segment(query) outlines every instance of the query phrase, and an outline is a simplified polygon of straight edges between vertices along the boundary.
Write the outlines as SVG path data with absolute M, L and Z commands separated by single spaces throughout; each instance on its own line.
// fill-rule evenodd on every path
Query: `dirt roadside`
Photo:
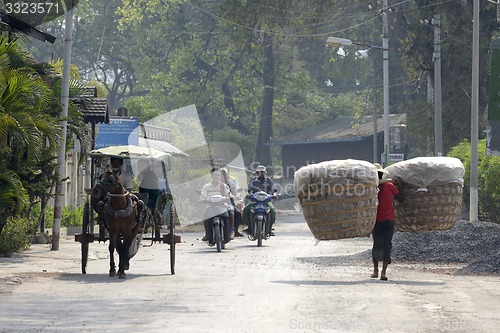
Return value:
M 106 244 L 90 244 L 90 257 L 86 275 L 80 274 L 80 245 L 70 238 L 62 239 L 59 251 L 51 251 L 47 245 L 33 245 L 29 251 L 0 260 L 0 332 L 131 332 L 155 330 L 181 332 L 470 332 L 496 332 L 500 324 L 500 279 L 498 275 L 452 275 L 461 266 L 457 264 L 395 263 L 389 268 L 389 282 L 370 278 L 370 261 L 342 260 L 368 250 L 372 239 L 364 238 L 315 243 L 301 214 L 280 212 L 276 229 L 277 236 L 265 242 L 262 248 L 243 238 L 230 242 L 224 252 L 218 253 L 200 240 L 202 233 L 182 233 L 182 243 L 177 246 L 176 275 L 169 275 L 168 245 L 158 244 L 142 248 L 132 262 L 126 281 L 107 277 L 108 256 Z

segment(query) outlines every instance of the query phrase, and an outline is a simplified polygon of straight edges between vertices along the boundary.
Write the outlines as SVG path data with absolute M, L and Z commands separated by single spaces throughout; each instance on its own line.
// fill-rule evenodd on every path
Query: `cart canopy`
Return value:
M 169 158 L 170 154 L 165 152 L 162 152 L 152 148 L 130 145 L 124 145 L 122 146 L 112 146 L 100 149 L 92 150 L 89 155 L 92 157 L 115 157 L 124 159 L 128 159 L 133 158 L 133 159 L 144 158 L 151 158 L 159 160 L 165 160 Z

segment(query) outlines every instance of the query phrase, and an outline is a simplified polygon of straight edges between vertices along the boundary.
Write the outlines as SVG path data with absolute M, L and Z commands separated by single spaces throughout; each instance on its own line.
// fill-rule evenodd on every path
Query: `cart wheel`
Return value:
M 160 231 L 161 225 L 165 225 L 165 219 L 163 216 L 164 202 L 163 204 L 162 199 L 159 195 L 156 201 L 155 206 L 152 212 L 152 222 L 153 226 L 152 231 L 152 235 L 153 241 L 161 241 L 161 229 Z
M 82 274 L 86 274 L 86 269 L 88 258 L 89 243 L 88 240 L 90 220 L 90 204 L 88 200 L 85 201 L 83 213 L 82 230 L 81 252 L 82 254 Z
M 169 232 L 171 236 L 170 239 L 170 264 L 171 274 L 174 275 L 175 273 L 175 244 L 176 244 L 175 240 L 175 236 L 174 231 L 175 233 L 176 214 L 175 207 L 172 201 L 168 204 L 170 205 L 169 214 Z

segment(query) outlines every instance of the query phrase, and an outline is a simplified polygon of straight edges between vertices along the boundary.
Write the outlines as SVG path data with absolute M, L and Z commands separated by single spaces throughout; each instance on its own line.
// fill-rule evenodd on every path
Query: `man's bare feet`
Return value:
M 381 275 L 381 276 L 380 280 L 387 281 L 388 279 L 386 275 Z
M 372 278 L 377 278 L 378 277 L 378 273 L 374 273 L 369 277 Z

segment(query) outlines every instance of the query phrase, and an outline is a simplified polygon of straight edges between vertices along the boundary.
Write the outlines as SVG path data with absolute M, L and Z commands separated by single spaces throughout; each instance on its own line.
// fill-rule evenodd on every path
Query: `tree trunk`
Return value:
M 46 209 L 48 201 L 45 195 L 42 195 L 41 201 L 41 205 L 39 221 L 40 232 L 43 233 L 45 232 L 45 217 Z
M 7 217 L 4 213 L 4 212 L 3 208 L 1 212 L 0 210 L 0 234 L 1 234 L 3 229 L 7 222 Z
M 259 164 L 265 165 L 268 169 L 268 173 L 272 174 L 272 161 L 271 157 L 270 146 L 266 146 L 265 143 L 270 141 L 272 132 L 272 118 L 274 95 L 274 87 L 275 73 L 273 47 L 273 39 L 271 35 L 265 32 L 263 42 L 265 62 L 263 76 L 264 89 L 263 100 L 259 124 L 259 128 L 253 161 L 255 165 L 253 167 Z

